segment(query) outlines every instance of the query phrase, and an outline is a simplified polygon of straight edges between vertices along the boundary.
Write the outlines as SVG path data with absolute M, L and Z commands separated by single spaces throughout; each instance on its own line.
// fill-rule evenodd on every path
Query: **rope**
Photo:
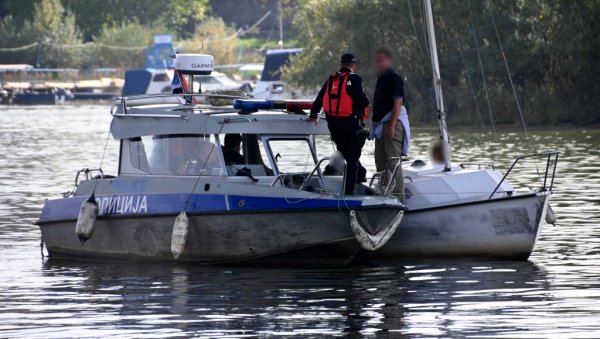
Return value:
M 148 46 L 137 46 L 127 47 L 111 45 L 106 44 L 98 42 L 92 42 L 77 44 L 63 44 L 43 42 L 35 42 L 30 44 L 16 47 L 8 47 L 0 48 L 0 52 L 10 52 L 26 50 L 27 49 L 38 46 L 50 46 L 58 48 L 74 48 L 97 47 L 101 47 L 110 49 L 121 50 L 139 50 L 144 49 Z
M 102 172 L 102 167 L 106 152 L 108 146 L 108 142 L 111 134 L 110 129 L 109 129 L 107 134 L 103 151 L 99 167 L 98 167 Z M 98 184 L 99 180 L 96 180 L 92 191 L 92 195 L 94 195 L 96 189 Z
M 9 52 L 25 50 L 36 46 L 39 44 L 36 42 L 35 42 L 31 44 L 18 47 L 14 47 L 10 48 L 6 47 L 7 48 L 0 48 L 0 52 Z
M 202 169 L 200 170 L 196 180 L 192 189 L 190 193 L 187 198 L 182 211 L 186 211 L 187 207 L 192 196 L 198 184 L 200 179 L 203 177 L 202 173 L 205 169 L 208 164 L 208 161 L 213 152 L 217 145 L 214 143 L 209 153 L 204 162 Z M 224 127 L 225 123 L 223 122 L 217 135 L 220 135 Z
M 509 79 L 514 97 L 524 130 L 526 136 L 528 136 L 528 132 L 522 111 L 520 105 L 514 84 L 512 78 L 505 53 L 503 47 L 497 26 L 495 20 L 492 10 L 490 8 L 489 12 L 492 19 L 493 24 L 498 41 L 501 52 Z
M 485 75 L 482 63 L 476 32 L 474 26 L 470 9 L 469 10 L 469 18 L 474 38 L 477 53 L 479 62 L 480 70 L 482 77 L 484 88 L 490 119 L 492 130 L 494 137 L 496 133 L 495 130 L 493 115 L 489 98 L 489 94 L 487 86 L 487 83 L 485 79 Z

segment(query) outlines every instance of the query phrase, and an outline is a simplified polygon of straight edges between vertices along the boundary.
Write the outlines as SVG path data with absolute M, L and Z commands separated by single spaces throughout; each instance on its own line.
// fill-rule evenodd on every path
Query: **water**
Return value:
M 75 170 L 84 167 L 98 167 L 106 141 L 110 117 L 105 106 L 76 107 L 0 108 L 0 337 L 90 337 L 245 336 L 298 335 L 305 336 L 356 335 L 426 337 L 492 336 L 497 337 L 600 337 L 600 130 L 552 128 L 543 132 L 532 132 L 528 140 L 519 132 L 501 133 L 496 138 L 471 132 L 453 133 L 454 157 L 463 161 L 489 161 L 491 156 L 506 167 L 515 154 L 531 152 L 534 144 L 540 149 L 560 149 L 563 153 L 552 203 L 559 218 L 558 226 L 547 226 L 529 262 L 416 261 L 392 263 L 379 267 L 316 268 L 291 269 L 275 268 L 201 267 L 190 265 L 162 265 L 44 260 L 40 256 L 38 228 L 31 224 L 37 217 L 45 198 L 56 196 L 72 187 Z M 418 159 L 433 138 L 432 131 L 414 132 L 412 156 Z M 115 173 L 117 143 L 109 138 L 103 169 L 108 173 Z M 365 165 L 373 166 L 366 151 Z

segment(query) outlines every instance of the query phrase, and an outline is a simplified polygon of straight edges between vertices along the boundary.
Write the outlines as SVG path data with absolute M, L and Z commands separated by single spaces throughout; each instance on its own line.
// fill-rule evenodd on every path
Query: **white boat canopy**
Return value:
M 316 123 L 307 121 L 307 115 L 291 113 L 278 110 L 262 110 L 248 114 L 240 114 L 238 110 L 231 108 L 216 108 L 196 106 L 193 113 L 190 106 L 184 105 L 177 106 L 169 105 L 151 105 L 153 106 L 133 107 L 128 108 L 126 113 L 119 112 L 115 113 L 111 126 L 111 133 L 115 139 L 122 139 L 152 135 L 187 134 L 226 134 L 231 133 L 254 134 L 287 135 L 330 135 L 325 119 L 321 119 Z

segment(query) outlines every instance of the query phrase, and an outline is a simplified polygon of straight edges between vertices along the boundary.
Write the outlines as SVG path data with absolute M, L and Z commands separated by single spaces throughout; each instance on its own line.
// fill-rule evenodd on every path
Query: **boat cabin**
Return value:
M 114 117 L 111 127 L 112 136 L 120 141 L 120 155 L 119 176 L 126 176 L 213 177 L 221 180 L 242 181 L 273 186 L 281 185 L 309 191 L 316 190 L 328 190 L 335 193 L 343 193 L 343 168 L 327 178 L 322 173 L 329 159 L 316 151 L 316 139 L 330 135 L 325 122 L 316 124 L 309 122 L 303 110 L 309 108 L 312 102 L 259 100 L 215 95 L 232 101 L 232 106 L 215 106 L 199 104 L 197 98 L 205 98 L 212 94 L 193 94 L 191 89 L 178 96 L 181 104 L 152 104 L 147 96 L 115 98 L 112 113 Z M 191 83 L 212 72 L 214 62 L 211 56 L 178 54 L 175 63 L 179 76 L 188 77 L 182 83 Z M 334 151 L 333 145 L 330 150 L 323 150 L 328 154 Z
M 199 106 L 177 106 L 155 105 L 159 113 L 148 107 L 129 107 L 126 114 L 116 112 L 111 129 L 114 137 L 121 141 L 120 154 L 119 176 L 135 175 L 162 176 L 195 176 L 218 177 L 222 180 L 245 181 L 273 186 L 280 185 L 311 190 L 329 190 L 342 193 L 343 174 L 328 176 L 321 175 L 329 158 L 323 158 L 316 150 L 316 139 L 329 133 L 324 123 L 316 125 L 307 121 L 305 116 L 290 112 L 273 110 L 242 113 L 235 108 L 221 109 Z M 326 153 L 334 151 L 333 147 L 329 150 L 320 150 Z

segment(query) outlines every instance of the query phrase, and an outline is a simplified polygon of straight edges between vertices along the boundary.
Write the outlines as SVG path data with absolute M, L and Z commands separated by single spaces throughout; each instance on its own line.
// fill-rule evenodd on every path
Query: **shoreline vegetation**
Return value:
M 116 0 L 94 1 L 64 0 L 3 0 L 0 4 L 0 63 L 26 63 L 42 68 L 78 68 L 84 71 L 96 68 L 143 68 L 145 46 L 151 45 L 154 34 L 173 34 L 176 47 L 188 53 L 212 53 L 220 65 L 262 62 L 266 49 L 278 48 L 281 31 L 283 47 L 301 47 L 305 50 L 283 72 L 283 79 L 306 94 L 316 92 L 325 76 L 337 68 L 339 54 L 352 51 L 359 59 L 358 73 L 364 78 L 367 92 L 371 92 L 376 78 L 371 66 L 371 53 L 379 44 L 387 44 L 396 52 L 397 66 L 406 83 L 407 104 L 414 126 L 435 126 L 436 116 L 427 41 L 424 32 L 423 9 L 419 0 L 338 0 L 172 0 L 167 7 L 161 0 Z M 449 126 L 468 126 L 492 130 L 496 127 L 525 124 L 529 129 L 538 126 L 600 126 L 600 49 L 600 2 L 594 0 L 468 1 L 451 0 L 433 2 L 446 110 Z

